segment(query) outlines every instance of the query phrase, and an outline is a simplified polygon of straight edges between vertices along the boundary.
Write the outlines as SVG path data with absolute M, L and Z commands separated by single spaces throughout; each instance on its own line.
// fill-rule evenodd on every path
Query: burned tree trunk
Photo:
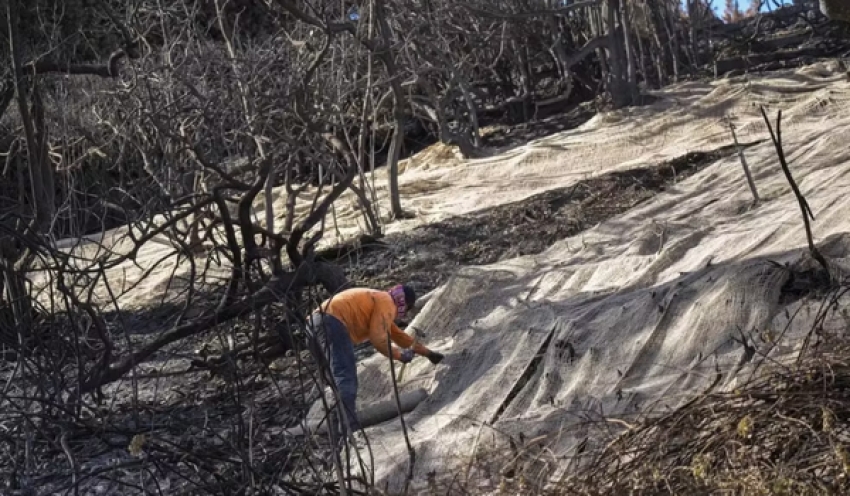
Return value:
M 608 49 L 610 65 L 609 84 L 609 90 L 614 106 L 618 108 L 632 104 L 634 99 L 633 83 L 628 80 L 628 62 L 626 58 L 624 35 L 621 22 L 618 27 L 618 18 L 622 20 L 620 13 L 620 0 L 608 0 L 606 7 L 606 18 L 608 26 Z
M 828 18 L 831 20 L 850 22 L 850 4 L 845 0 L 820 0 L 819 4 L 821 12 Z

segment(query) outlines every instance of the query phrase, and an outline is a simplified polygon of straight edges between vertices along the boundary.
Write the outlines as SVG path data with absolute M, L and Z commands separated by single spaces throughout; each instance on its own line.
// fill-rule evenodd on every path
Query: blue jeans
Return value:
M 312 329 L 315 333 L 315 339 L 311 339 L 311 347 L 317 344 L 318 348 L 314 353 L 318 353 L 317 357 L 325 357 L 325 363 L 329 362 L 331 374 L 339 392 L 348 422 L 347 427 L 352 433 L 360 428 L 356 413 L 356 401 L 358 386 L 358 382 L 354 349 L 348 330 L 340 320 L 328 314 L 312 314 L 308 323 L 308 334 L 311 330 L 309 324 L 312 324 Z

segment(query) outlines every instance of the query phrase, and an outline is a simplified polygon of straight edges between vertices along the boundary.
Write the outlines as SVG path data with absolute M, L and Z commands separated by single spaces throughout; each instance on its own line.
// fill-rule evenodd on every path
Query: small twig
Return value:
M 829 268 L 825 259 L 816 247 L 814 243 L 810 224 L 810 220 L 816 220 L 805 198 L 800 191 L 795 181 L 792 176 L 786 160 L 782 144 L 781 125 L 782 110 L 777 113 L 776 131 L 775 135 L 763 105 L 760 109 L 775 147 L 781 166 L 786 177 L 799 204 L 802 213 L 809 249 L 812 256 L 823 268 L 827 276 L 831 279 Z
M 79 481 L 78 477 L 79 473 L 79 468 L 68 444 L 68 431 L 63 430 L 63 431 L 60 437 L 60 444 L 68 460 L 72 473 L 72 482 L 75 496 L 79 496 Z
M 485 425 L 483 422 L 479 427 L 474 443 L 473 443 L 469 457 L 469 462 L 467 465 L 464 476 L 464 484 L 468 486 L 469 480 L 469 476 L 474 463 L 476 457 L 476 453 L 481 434 Z
M 392 342 L 390 337 L 389 330 L 387 330 L 387 341 L 389 350 L 390 368 L 394 395 L 401 425 L 408 452 L 409 458 L 408 474 L 405 483 L 405 488 L 403 494 L 407 494 L 410 482 L 413 478 L 413 473 L 416 457 L 415 451 L 410 441 L 400 401 L 398 386 L 394 365 L 394 361 L 392 351 Z
M 804 339 L 797 356 L 796 363 L 800 364 L 806 352 L 809 348 L 809 344 L 812 336 L 818 329 L 822 329 L 823 323 L 827 317 L 830 308 L 837 305 L 840 300 L 846 295 L 849 289 L 846 287 L 840 287 L 834 291 L 829 299 L 822 301 L 811 327 L 807 333 Z
M 745 157 L 743 149 L 740 145 L 736 135 L 734 126 L 730 119 L 728 123 L 733 139 L 736 148 L 751 192 L 754 198 L 754 204 L 758 204 L 759 200 L 757 189 Z
M 403 382 L 406 369 L 407 365 L 407 363 L 402 363 L 398 376 L 398 382 Z M 411 337 L 415 338 L 417 330 L 417 328 L 413 327 L 412 328 Z

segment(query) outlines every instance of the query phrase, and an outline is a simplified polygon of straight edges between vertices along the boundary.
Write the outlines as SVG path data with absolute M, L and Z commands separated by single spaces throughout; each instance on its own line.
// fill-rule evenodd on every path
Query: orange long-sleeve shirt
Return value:
M 352 288 L 338 293 L 322 303 L 316 311 L 322 311 L 340 320 L 346 327 L 354 344 L 359 344 L 367 340 L 383 355 L 389 356 L 390 346 L 387 337 L 388 331 L 391 340 L 399 346 L 406 349 L 414 345 L 414 339 L 396 326 L 394 322 L 397 310 L 392 298 L 387 292 L 364 288 Z M 393 359 L 400 359 L 399 349 L 393 348 Z

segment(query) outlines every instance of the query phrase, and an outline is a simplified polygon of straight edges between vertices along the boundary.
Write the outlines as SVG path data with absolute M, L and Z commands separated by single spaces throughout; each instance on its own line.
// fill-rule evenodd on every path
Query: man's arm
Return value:
M 377 351 L 388 357 L 391 351 L 393 360 L 400 360 L 400 352 L 398 348 L 391 346 L 390 339 L 401 347 L 406 348 L 413 344 L 413 338 L 402 331 L 394 324 L 392 315 L 380 310 L 380 307 L 376 306 L 376 311 L 374 312 L 370 322 L 370 328 L 369 339 Z
M 397 327 L 394 322 L 390 322 L 389 328 L 390 338 L 394 343 L 403 348 L 411 348 L 415 354 L 426 357 L 433 363 L 439 363 L 444 356 L 431 350 L 417 341 L 411 336 Z M 394 354 L 393 359 L 399 359 L 399 352 L 398 348 L 393 348 Z M 383 345 L 386 346 L 386 331 L 383 331 L 382 336 L 384 336 Z M 382 351 L 382 353 L 387 354 Z
M 438 363 L 443 359 L 443 355 L 432 351 L 423 345 L 415 341 L 414 338 L 397 327 L 394 322 L 395 309 L 391 302 L 390 305 L 376 304 L 370 324 L 370 341 L 377 350 L 385 356 L 389 356 L 391 348 L 394 360 L 401 360 L 401 353 L 398 348 L 391 347 L 390 340 L 402 348 L 412 348 L 414 353 L 426 357 L 433 363 Z

